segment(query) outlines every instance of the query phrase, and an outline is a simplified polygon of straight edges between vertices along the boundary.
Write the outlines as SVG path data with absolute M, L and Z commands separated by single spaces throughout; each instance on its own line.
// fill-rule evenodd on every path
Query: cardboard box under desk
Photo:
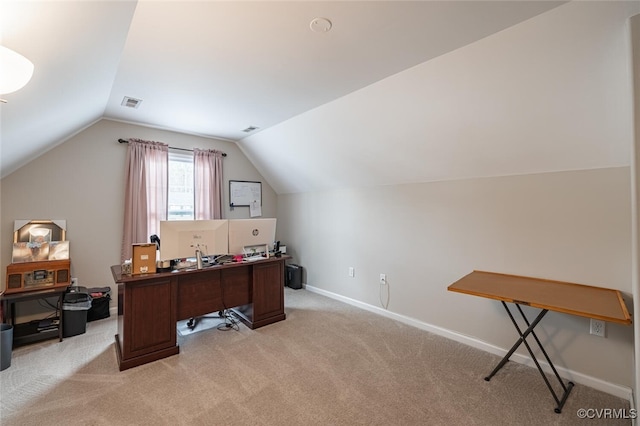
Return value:
M 150 243 L 148 244 L 133 244 L 132 271 L 133 275 L 139 274 L 156 273 L 156 243 Z

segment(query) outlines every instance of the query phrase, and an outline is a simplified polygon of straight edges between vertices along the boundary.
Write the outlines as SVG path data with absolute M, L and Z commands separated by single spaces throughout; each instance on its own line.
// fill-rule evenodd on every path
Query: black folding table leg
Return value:
M 569 382 L 566 386 L 563 381 L 535 333 L 534 329 L 546 314 L 548 310 L 544 309 L 540 312 L 533 322 L 529 323 L 524 313 L 518 304 L 516 305 L 527 327 L 526 331 L 522 332 L 506 303 L 503 300 L 502 303 L 510 318 L 520 337 L 508 352 L 485 380 L 488 381 L 503 367 L 512 355 L 523 342 L 553 397 L 556 402 L 557 406 L 554 410 L 556 413 L 560 413 L 565 403 L 574 384 L 573 382 Z M 562 387 L 564 394 L 560 400 L 548 380 L 538 361 L 525 338 L 530 334 L 533 336 L 540 349 L 544 355 L 554 374 Z
M 520 337 L 505 356 L 489 375 L 484 379 L 488 381 L 504 366 L 511 356 L 524 341 L 525 343 L 525 338 L 532 332 L 534 328 L 542 319 L 548 311 L 543 309 L 533 322 L 528 327 L 523 334 L 520 330 L 505 302 L 502 303 L 510 317 L 516 328 Z
M 570 391 L 573 387 L 574 383 L 570 381 L 565 386 L 564 382 L 558 373 L 555 367 L 534 331 L 531 332 L 532 337 L 533 336 L 541 351 L 544 355 L 555 376 L 563 390 L 563 395 L 561 399 L 558 398 L 542 370 L 537 360 L 530 349 L 527 344 L 529 352 L 537 366 L 555 400 L 558 405 L 555 409 L 555 413 L 560 413 L 565 402 L 569 395 Z M 529 323 L 520 305 L 515 304 L 527 326 L 529 326 Z

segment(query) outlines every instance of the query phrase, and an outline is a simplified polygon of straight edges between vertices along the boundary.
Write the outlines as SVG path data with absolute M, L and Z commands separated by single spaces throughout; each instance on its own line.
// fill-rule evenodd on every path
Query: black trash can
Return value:
M 110 313 L 109 306 L 111 298 L 110 293 L 112 288 L 108 287 L 95 287 L 93 288 L 88 288 L 87 290 L 91 297 L 91 307 L 87 313 L 87 322 L 93 321 L 110 317 Z
M 285 285 L 293 289 L 302 289 L 302 267 L 298 265 L 294 264 L 288 264 L 286 266 Z
M 12 348 L 13 340 L 13 326 L 8 324 L 0 324 L 0 371 L 4 370 L 10 367 L 11 363 Z
M 62 310 L 63 320 L 63 337 L 69 337 L 85 333 L 86 331 L 87 313 L 91 306 L 91 298 L 86 287 L 71 287 L 64 297 Z

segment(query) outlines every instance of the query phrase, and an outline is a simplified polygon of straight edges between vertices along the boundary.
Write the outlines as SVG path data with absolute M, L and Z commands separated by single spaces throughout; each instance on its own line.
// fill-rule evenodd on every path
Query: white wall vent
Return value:
M 125 107 L 137 109 L 142 101 L 143 100 L 133 98 L 126 96 L 125 96 L 122 101 L 121 105 Z

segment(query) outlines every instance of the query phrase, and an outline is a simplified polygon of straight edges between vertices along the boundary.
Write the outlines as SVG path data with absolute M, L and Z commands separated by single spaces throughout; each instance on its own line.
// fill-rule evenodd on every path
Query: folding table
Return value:
M 520 345 L 524 344 L 551 393 L 557 405 L 554 411 L 560 413 L 575 383 L 563 381 L 535 333 L 534 329 L 549 310 L 621 324 L 631 325 L 631 318 L 619 290 L 617 290 L 559 281 L 481 271 L 474 271 L 449 286 L 447 290 L 501 301 L 501 302 L 518 333 L 519 337 L 512 347 L 485 380 L 489 381 L 506 363 Z M 529 335 L 533 337 L 562 388 L 563 394 L 558 396 L 552 387 L 526 339 Z M 520 305 L 541 309 L 536 318 L 531 323 L 526 317 Z M 522 331 L 507 303 L 514 303 L 527 328 Z

